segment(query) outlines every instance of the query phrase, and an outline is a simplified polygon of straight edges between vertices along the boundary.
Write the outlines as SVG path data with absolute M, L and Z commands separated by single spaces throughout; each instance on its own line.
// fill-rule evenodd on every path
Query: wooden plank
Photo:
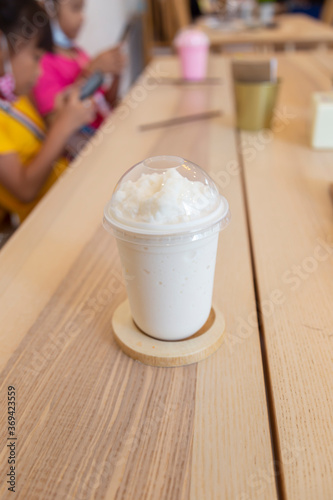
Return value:
M 179 66 L 174 58 L 156 60 L 130 93 L 123 104 L 73 169 L 53 189 L 0 254 L 1 407 L 6 408 L 7 386 L 14 385 L 17 392 L 18 477 L 16 498 L 135 499 L 178 499 L 227 498 L 276 499 L 275 482 L 259 339 L 256 318 L 249 334 L 242 331 L 242 320 L 256 313 L 248 239 L 232 117 L 232 106 L 229 65 L 222 59 L 210 60 L 210 76 L 223 76 L 224 85 L 173 86 L 152 84 L 148 79 L 152 74 L 179 77 Z M 233 218 L 230 226 L 222 236 L 218 257 L 214 303 L 226 316 L 227 340 L 218 352 L 199 364 L 178 368 L 158 368 L 142 365 L 123 354 L 112 337 L 111 320 L 114 310 L 126 298 L 115 241 L 101 226 L 103 208 L 120 176 L 137 161 L 154 154 L 179 154 L 198 163 L 211 173 L 230 202 Z M 223 116 L 206 122 L 197 122 L 146 132 L 138 132 L 139 124 L 217 108 L 223 111 Z M 7 471 L 7 447 L 3 444 L 0 454 L 0 477 L 5 478 Z M 2 444 L 6 438 L 6 414 L 4 410 L 0 416 Z M 265 490 L 258 492 L 258 475 L 266 473 Z M 1 499 L 11 498 L 3 479 L 0 486 Z
M 332 335 L 333 313 L 332 303 L 333 291 L 333 242 L 332 205 L 329 195 L 329 182 L 333 181 L 333 152 L 315 152 L 309 147 L 310 129 L 310 105 L 312 92 L 330 89 L 330 78 L 325 67 L 318 62 L 324 55 L 297 54 L 279 57 L 279 71 L 282 81 L 278 112 L 279 117 L 273 125 L 274 133 L 241 134 L 257 283 L 260 300 L 272 399 L 280 458 L 283 465 L 282 480 L 286 498 L 308 500 L 313 499 L 330 500 L 333 496 L 333 459 L 332 452 L 333 430 L 332 421 L 333 339 Z M 273 305 L 267 301 L 275 288 L 281 302 Z
M 251 44 L 260 46 L 265 45 L 298 44 L 324 44 L 333 42 L 333 29 L 329 26 L 311 17 L 301 14 L 285 14 L 276 17 L 277 27 L 272 29 L 264 28 L 254 29 L 246 28 L 235 31 L 225 31 L 217 29 L 213 29 L 206 26 L 203 21 L 199 21 L 201 26 L 209 37 L 212 47 L 224 47 L 230 45 L 238 45 Z

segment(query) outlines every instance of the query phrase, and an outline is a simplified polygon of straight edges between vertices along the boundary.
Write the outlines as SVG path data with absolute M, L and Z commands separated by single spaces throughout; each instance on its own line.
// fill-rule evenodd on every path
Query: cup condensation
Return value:
M 207 75 L 208 58 L 209 50 L 209 39 L 202 31 L 193 29 L 188 29 L 181 32 L 175 39 L 175 43 L 180 59 L 183 78 L 190 81 L 199 81 L 205 79 Z
M 228 203 L 219 193 L 212 179 L 198 166 L 177 157 L 163 156 L 148 159 L 129 170 L 119 182 L 113 196 L 104 211 L 104 227 L 115 235 L 121 260 L 132 317 L 136 325 L 145 333 L 158 339 L 172 341 L 188 338 L 198 331 L 206 322 L 211 310 L 216 258 L 219 233 L 229 223 L 230 215 Z M 115 195 L 128 180 L 135 182 L 143 174 L 157 173 L 164 176 L 169 169 L 175 169 L 184 177 L 190 180 L 203 182 L 211 194 L 212 207 L 210 212 L 188 221 L 179 223 L 155 225 L 120 219 L 116 216 L 113 204 Z

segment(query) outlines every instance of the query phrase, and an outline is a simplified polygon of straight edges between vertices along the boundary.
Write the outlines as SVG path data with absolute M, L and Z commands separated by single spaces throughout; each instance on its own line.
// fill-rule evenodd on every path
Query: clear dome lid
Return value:
M 219 192 L 215 183 L 205 171 L 195 164 L 177 156 L 159 156 L 146 159 L 133 167 L 122 176 L 116 186 L 111 199 L 104 209 L 104 227 L 118 238 L 129 240 L 141 238 L 151 238 L 162 243 L 161 238 L 167 237 L 169 242 L 172 240 L 199 239 L 211 232 L 221 230 L 229 223 L 230 215 L 228 202 Z
M 179 32 L 174 41 L 175 47 L 190 46 L 208 46 L 210 42 L 208 37 L 202 30 L 190 28 L 191 29 L 184 29 Z

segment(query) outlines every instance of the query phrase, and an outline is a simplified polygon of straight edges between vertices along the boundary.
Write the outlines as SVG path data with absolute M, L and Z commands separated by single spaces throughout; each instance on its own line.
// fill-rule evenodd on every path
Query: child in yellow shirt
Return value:
M 95 119 L 95 108 L 91 100 L 80 101 L 78 89 L 66 94 L 66 103 L 59 98 L 56 116 L 48 132 L 44 123 L 27 96 L 31 91 L 39 76 L 39 60 L 45 51 L 52 51 L 52 37 L 49 21 L 45 12 L 35 0 L 0 0 L 0 172 L 0 208 L 18 215 L 21 222 L 66 168 L 68 162 L 61 158 L 67 142 L 72 135 L 83 126 Z

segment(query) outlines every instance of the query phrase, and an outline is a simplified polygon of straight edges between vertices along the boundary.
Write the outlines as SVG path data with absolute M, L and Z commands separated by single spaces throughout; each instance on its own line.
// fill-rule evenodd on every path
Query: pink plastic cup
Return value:
M 181 32 L 175 39 L 175 44 L 180 58 L 183 78 L 187 80 L 194 81 L 203 80 L 207 75 L 207 68 L 209 48 L 209 39 L 202 31 L 194 29 L 188 29 Z

